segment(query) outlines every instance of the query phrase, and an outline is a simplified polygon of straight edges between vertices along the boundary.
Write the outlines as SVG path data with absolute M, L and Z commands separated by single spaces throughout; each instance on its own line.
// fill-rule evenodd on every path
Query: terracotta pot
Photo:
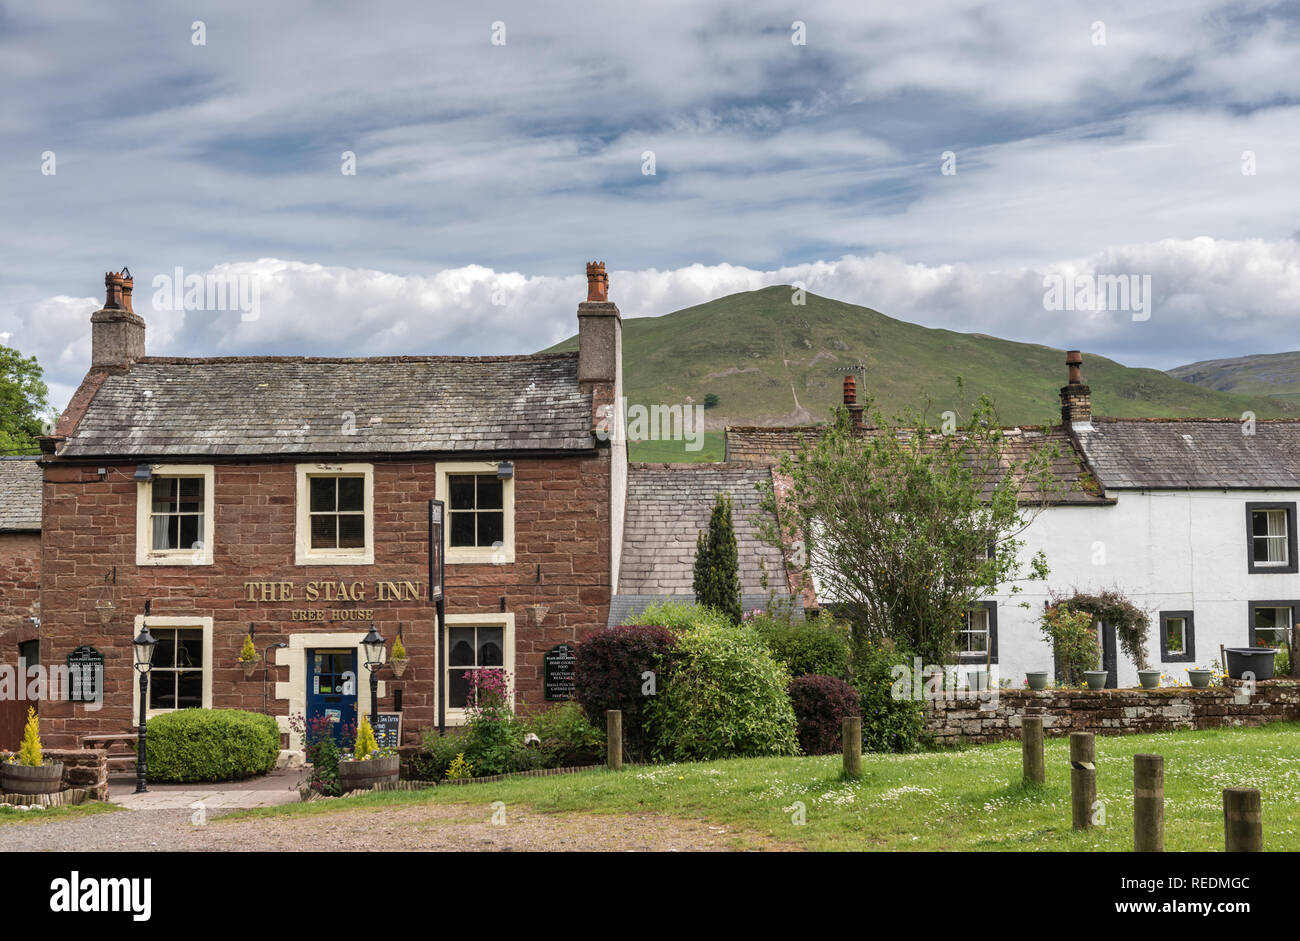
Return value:
M 340 787 L 343 793 L 355 790 L 371 789 L 375 784 L 386 783 L 395 783 L 399 780 L 400 756 L 394 755 L 389 757 L 368 759 L 363 761 L 340 761 L 338 765 Z
M 394 674 L 397 678 L 401 678 L 406 670 L 409 663 L 409 658 L 391 658 L 389 661 L 392 667 Z
M 6 793 L 23 794 L 52 794 L 61 791 L 63 766 L 62 762 L 50 762 L 34 767 L 8 763 L 0 764 L 0 785 Z

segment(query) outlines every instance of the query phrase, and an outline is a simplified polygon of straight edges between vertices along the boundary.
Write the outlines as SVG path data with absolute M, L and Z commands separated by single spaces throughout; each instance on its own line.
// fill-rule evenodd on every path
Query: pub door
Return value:
M 349 747 L 354 740 L 357 721 L 357 653 L 355 649 L 311 649 L 307 651 L 308 665 L 307 716 L 309 730 L 314 727 L 314 721 L 324 718 L 329 722 L 333 738 L 340 747 Z

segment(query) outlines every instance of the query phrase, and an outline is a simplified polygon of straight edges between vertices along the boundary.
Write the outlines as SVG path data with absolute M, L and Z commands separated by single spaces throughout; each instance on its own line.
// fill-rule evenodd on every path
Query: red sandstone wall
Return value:
M 36 638 L 37 630 L 29 619 L 38 614 L 39 580 L 41 537 L 38 532 L 24 533 L 0 533 L 0 662 L 16 662 L 18 644 Z
M 78 736 L 92 732 L 115 732 L 131 725 L 131 643 L 135 618 L 148 598 L 157 616 L 209 616 L 214 618 L 213 706 L 263 710 L 262 669 L 246 681 L 236 659 L 249 623 L 255 623 L 257 652 L 297 631 L 366 630 L 365 622 L 313 623 L 289 622 L 290 608 L 372 608 L 378 629 L 391 643 L 400 621 L 411 662 L 402 680 L 381 672 L 389 694 L 380 701 L 381 712 L 393 709 L 393 689 L 402 688 L 405 740 L 436 721 L 433 693 L 434 608 L 424 602 L 375 602 L 372 584 L 379 580 L 427 580 L 427 502 L 435 493 L 436 463 L 396 461 L 374 464 L 375 564 L 368 566 L 294 566 L 295 463 L 247 463 L 216 466 L 214 564 L 206 567 L 135 566 L 136 488 L 133 464 L 112 465 L 106 481 L 96 477 L 96 466 L 48 466 L 44 513 L 45 577 L 42 602 L 41 654 L 44 663 L 60 662 L 79 644 L 92 644 L 104 654 L 106 703 L 97 713 L 67 702 L 43 703 L 40 722 L 49 747 L 76 747 Z M 605 453 L 588 458 L 515 459 L 515 563 L 447 566 L 447 614 L 498 612 L 504 609 L 515 614 L 517 700 L 527 705 L 542 703 L 542 656 L 553 644 L 577 641 L 606 622 L 610 598 L 609 461 Z M 321 604 L 248 602 L 244 581 L 282 579 L 296 582 L 331 579 L 369 582 L 372 594 L 364 602 Z M 111 593 L 118 610 L 110 624 L 102 627 L 93 608 L 105 575 L 117 566 L 117 581 Z M 531 627 L 525 609 L 536 602 L 550 607 L 541 629 Z M 287 667 L 272 667 L 271 684 L 289 679 Z M 284 713 L 287 703 L 271 699 L 271 713 Z

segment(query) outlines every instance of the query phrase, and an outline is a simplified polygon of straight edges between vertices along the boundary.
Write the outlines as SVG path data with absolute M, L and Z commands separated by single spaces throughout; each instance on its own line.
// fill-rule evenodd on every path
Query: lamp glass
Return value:
M 362 642 L 367 663 L 378 663 L 382 662 L 385 645 L 385 640 L 378 632 L 373 623 L 370 630 Z
M 152 657 L 158 641 L 151 634 L 146 626 L 142 626 L 140 633 L 133 641 L 133 646 L 135 662 L 138 666 L 147 667 L 151 664 Z

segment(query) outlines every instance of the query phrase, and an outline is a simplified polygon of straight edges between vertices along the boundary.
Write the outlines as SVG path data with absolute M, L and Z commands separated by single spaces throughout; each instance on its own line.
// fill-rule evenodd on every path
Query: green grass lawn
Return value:
M 1265 849 L 1300 851 L 1300 723 L 1257 728 L 1097 738 L 1097 791 L 1105 812 L 1105 824 L 1082 834 L 1070 830 L 1068 740 L 1052 738 L 1046 744 L 1047 783 L 1036 790 L 1020 786 L 1020 742 L 1005 742 L 956 751 L 864 756 L 862 778 L 855 782 L 840 780 L 840 756 L 726 760 L 702 763 L 628 767 L 618 774 L 605 771 L 429 789 L 422 792 L 386 792 L 355 798 L 250 811 L 224 819 L 336 812 L 347 808 L 446 802 L 487 806 L 498 800 L 544 812 L 615 813 L 659 813 L 740 826 L 808 850 L 1132 850 L 1132 764 L 1135 753 L 1155 753 L 1165 756 L 1166 850 L 1223 850 L 1222 789 L 1233 786 L 1257 787 L 1262 791 Z M 804 805 L 806 823 L 795 824 L 796 802 Z
M 15 824 L 29 824 L 77 818 L 96 814 L 115 812 L 123 809 L 117 805 L 100 801 L 88 801 L 82 804 L 42 809 L 23 810 L 7 805 L 0 805 L 0 825 Z

